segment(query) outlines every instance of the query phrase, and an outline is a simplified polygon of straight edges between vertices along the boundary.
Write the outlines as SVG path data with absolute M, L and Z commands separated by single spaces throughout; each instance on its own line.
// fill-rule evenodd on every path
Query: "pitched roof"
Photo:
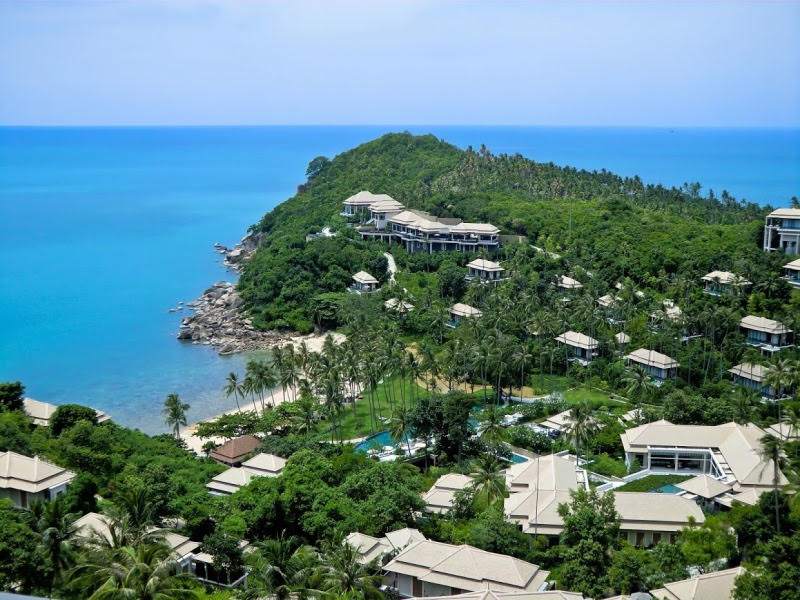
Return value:
M 409 312 L 414 309 L 414 305 L 406 301 L 402 301 L 396 298 L 390 298 L 384 302 L 384 306 L 388 309 L 393 310 L 400 312 Z
M 690 493 L 708 499 L 714 498 L 731 490 L 731 485 L 722 482 L 706 474 L 702 474 L 682 482 L 675 484 L 677 487 Z
M 499 233 L 499 229 L 495 226 L 489 223 L 478 223 L 462 222 L 450 227 L 450 231 L 453 233 L 464 233 L 487 234 L 495 234 Z
M 444 232 L 448 231 L 448 226 L 436 220 L 436 218 L 426 213 L 419 211 L 406 210 L 392 216 L 389 220 L 390 222 L 420 230 L 430 232 Z
M 232 439 L 211 451 L 209 455 L 212 459 L 225 463 L 232 463 L 239 462 L 259 447 L 261 446 L 261 441 L 257 438 L 251 435 L 245 435 L 240 437 Z
M 731 272 L 723 271 L 712 271 L 701 278 L 703 281 L 716 282 L 723 284 L 742 286 L 750 285 L 751 282 L 738 275 Z
M 780 208 L 770 213 L 767 217 L 792 218 L 800 218 L 800 209 L 794 208 Z
M 741 327 L 748 329 L 770 333 L 779 334 L 792 332 L 785 325 L 777 321 L 763 317 L 749 315 L 741 319 L 740 324 Z
M 378 280 L 368 273 L 364 271 L 360 271 L 352 276 L 352 279 L 357 282 L 363 284 L 378 284 Z
M 386 538 L 378 538 L 358 532 L 352 532 L 345 538 L 345 542 L 355 549 L 359 555 L 359 562 L 366 564 L 374 560 L 391 551 L 391 546 Z
M 663 369 L 667 369 L 679 367 L 679 363 L 670 357 L 656 351 L 644 348 L 640 348 L 628 354 L 623 357 L 634 362 Z
M 32 419 L 34 424 L 40 426 L 48 426 L 50 419 L 58 407 L 55 405 L 26 397 L 23 400 L 23 409 L 28 416 Z M 110 416 L 104 412 L 95 409 L 97 417 L 97 422 L 100 423 L 110 420 Z
M 607 308 L 614 306 L 618 300 L 618 297 L 613 296 L 608 294 L 602 296 L 597 299 L 597 303 L 601 306 Z
M 250 470 L 247 470 L 241 467 L 231 467 L 214 477 L 206 486 L 210 492 L 220 494 L 233 494 L 242 487 L 250 483 L 251 479 L 259 475 Z
M 457 316 L 468 317 L 481 317 L 483 313 L 480 310 L 466 304 L 460 303 L 455 303 L 450 309 L 450 313 Z
M 584 596 L 580 593 L 560 590 L 538 591 L 510 592 L 499 592 L 491 590 L 469 592 L 455 595 L 435 597 L 425 597 L 429 600 L 584 600 Z
M 785 268 L 793 270 L 800 270 L 800 258 L 798 258 L 786 264 L 785 264 L 783 268 Z
M 393 549 L 398 550 L 403 548 L 414 542 L 425 540 L 425 536 L 416 528 L 409 528 L 404 528 L 392 531 L 386 533 L 385 538 L 389 543 Z
M 552 454 L 535 458 L 523 463 L 513 463 L 506 471 L 506 481 L 513 492 L 517 489 L 528 489 L 571 490 L 579 488 L 575 464 L 558 455 Z
M 620 435 L 626 452 L 646 452 L 649 447 L 667 446 L 666 447 L 718 449 L 733 476 L 740 484 L 756 486 L 770 484 L 772 480 L 772 468 L 769 463 L 762 460 L 759 454 L 761 448 L 760 439 L 766 432 L 752 424 L 742 425 L 733 422 L 715 426 L 695 425 L 675 425 L 664 419 L 629 429 Z M 780 480 L 782 486 L 788 482 L 782 474 Z
M 563 289 L 578 289 L 583 287 L 583 284 L 576 280 L 572 278 L 564 275 L 558 277 L 557 282 L 557 286 Z
M 242 468 L 257 475 L 272 476 L 277 476 L 283 469 L 286 463 L 286 459 L 269 453 L 259 453 L 242 463 Z
M 492 261 L 479 258 L 473 260 L 467 264 L 467 267 L 472 268 L 483 271 L 492 272 L 499 271 L 503 271 L 504 269 L 499 263 Z
M 111 520 L 108 516 L 94 512 L 89 512 L 76 520 L 74 524 L 77 530 L 76 535 L 81 538 L 99 537 L 111 542 L 111 534 L 110 532 Z M 169 546 L 173 553 L 177 558 L 181 558 L 193 552 L 199 548 L 200 544 L 185 536 L 169 531 L 162 531 L 164 542 Z M 151 532 L 158 531 L 156 528 L 149 528 Z
M 0 489 L 13 489 L 33 493 L 37 493 L 62 484 L 68 483 L 75 477 L 74 473 L 38 457 L 29 457 L 10 451 L 0 453 Z
M 784 440 L 799 441 L 800 439 L 800 429 L 795 428 L 786 423 L 778 423 L 770 425 L 767 429 L 767 432 L 774 436 Z
M 617 342 L 621 344 L 625 344 L 629 343 L 631 339 L 629 335 L 624 332 L 620 332 L 614 335 L 614 337 Z
M 395 201 L 392 197 L 386 194 L 374 194 L 369 191 L 363 190 L 345 199 L 343 203 L 346 205 L 363 206 L 370 206 L 371 204 L 383 201 Z
M 703 574 L 693 578 L 665 584 L 663 588 L 655 589 L 650 592 L 654 598 L 666 600 L 731 600 L 735 584 L 735 579 L 745 571 L 741 566 L 731 569 Z
M 769 368 L 761 365 L 750 363 L 741 363 L 728 370 L 728 372 L 733 374 L 759 383 L 763 381 Z
M 427 492 L 421 496 L 426 505 L 426 510 L 430 512 L 439 513 L 447 512 L 452 506 L 456 492 L 465 489 L 472 483 L 473 479 L 469 476 L 455 473 L 449 473 L 440 477 Z
M 381 212 L 402 211 L 406 207 L 401 203 L 387 196 L 388 199 L 384 199 L 374 202 L 368 206 L 371 212 Z
M 411 575 L 422 581 L 470 591 L 492 590 L 501 591 L 535 591 L 547 578 L 550 572 L 541 570 L 538 566 L 509 556 L 488 552 L 466 545 L 458 546 L 427 540 L 414 543 L 403 550 L 383 568 L 385 572 Z
M 590 336 L 570 330 L 556 337 L 555 340 L 561 343 L 571 346 L 590 350 L 595 350 L 598 346 L 598 341 Z

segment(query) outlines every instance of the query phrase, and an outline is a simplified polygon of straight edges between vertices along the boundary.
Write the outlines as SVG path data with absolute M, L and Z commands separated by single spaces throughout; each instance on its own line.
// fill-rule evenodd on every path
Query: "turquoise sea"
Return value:
M 226 373 L 243 368 L 243 357 L 220 357 L 210 348 L 180 343 L 174 338 L 182 314 L 166 312 L 180 301 L 191 301 L 214 281 L 231 278 L 212 249 L 213 242 L 233 245 L 262 214 L 293 194 L 311 157 L 333 155 L 389 131 L 431 132 L 459 146 L 486 144 L 492 152 L 520 153 L 533 159 L 591 169 L 604 169 L 670 185 L 698 181 L 708 188 L 765 204 L 786 205 L 791 195 L 800 195 L 800 130 L 654 129 L 489 127 L 308 127 L 200 128 L 0 128 L 0 380 L 23 380 L 30 396 L 53 403 L 80 402 L 108 411 L 117 421 L 150 432 L 164 431 L 160 411 L 164 396 L 174 391 L 191 404 L 190 421 L 208 417 L 232 406 L 220 391 Z

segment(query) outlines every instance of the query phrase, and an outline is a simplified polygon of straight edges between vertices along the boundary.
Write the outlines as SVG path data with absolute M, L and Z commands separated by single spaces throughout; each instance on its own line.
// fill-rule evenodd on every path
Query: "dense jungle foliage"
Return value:
M 261 328 L 287 327 L 309 332 L 314 323 L 314 300 L 319 294 L 342 292 L 355 271 L 368 268 L 385 246 L 353 240 L 354 232 L 341 231 L 342 200 L 361 190 L 388 194 L 409 207 L 429 211 L 434 215 L 495 224 L 503 233 L 525 235 L 530 243 L 561 255 L 567 265 L 599 272 L 607 282 L 627 275 L 638 281 L 657 276 L 680 274 L 691 277 L 715 270 L 733 270 L 751 278 L 776 267 L 776 259 L 759 251 L 764 217 L 768 209 L 732 198 L 727 192 L 701 194 L 700 184 L 686 184 L 679 189 L 645 184 L 638 177 L 622 178 L 606 171 L 592 172 L 531 161 L 519 155 L 493 155 L 486 148 L 461 150 L 431 135 L 389 134 L 330 159 L 319 157 L 309 164 L 307 183 L 299 186 L 297 194 L 265 215 L 251 230 L 263 237 L 259 250 L 243 272 L 239 286 L 254 321 Z M 305 236 L 319 230 L 327 225 L 352 240 L 317 239 L 306 241 Z

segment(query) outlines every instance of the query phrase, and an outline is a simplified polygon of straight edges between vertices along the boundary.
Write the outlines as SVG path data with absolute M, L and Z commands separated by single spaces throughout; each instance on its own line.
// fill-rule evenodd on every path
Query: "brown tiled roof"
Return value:
M 228 441 L 211 452 L 210 457 L 215 460 L 226 463 L 239 462 L 261 446 L 261 441 L 256 437 L 249 435 L 245 435 Z

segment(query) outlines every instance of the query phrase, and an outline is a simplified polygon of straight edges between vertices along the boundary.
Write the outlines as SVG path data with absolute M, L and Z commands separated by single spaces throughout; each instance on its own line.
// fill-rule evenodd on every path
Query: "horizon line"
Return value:
M 210 128 L 313 127 L 340 127 L 344 128 L 367 127 L 415 127 L 463 127 L 496 128 L 512 127 L 521 128 L 582 128 L 605 129 L 760 129 L 795 130 L 800 129 L 800 123 L 789 125 L 761 125 L 757 124 L 741 125 L 716 125 L 624 124 L 531 124 L 509 123 L 496 124 L 476 123 L 456 123 L 452 124 L 438 123 L 248 123 L 190 124 L 158 123 L 124 124 L 23 124 L 0 123 L 0 128 L 26 128 L 31 129 L 62 128 Z

